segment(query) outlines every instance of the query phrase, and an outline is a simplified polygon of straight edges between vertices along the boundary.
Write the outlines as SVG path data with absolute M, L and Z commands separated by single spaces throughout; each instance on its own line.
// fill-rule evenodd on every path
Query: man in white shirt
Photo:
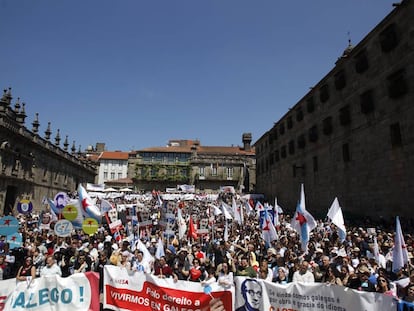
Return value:
M 303 261 L 300 266 L 299 269 L 300 270 L 295 271 L 293 275 L 293 282 L 313 283 L 315 282 L 314 276 L 312 272 L 309 269 L 309 264 L 307 261 Z
M 62 274 L 61 269 L 56 263 L 53 255 L 50 255 L 46 257 L 46 264 L 42 269 L 40 273 L 40 276 L 47 276 L 54 275 L 61 276 Z

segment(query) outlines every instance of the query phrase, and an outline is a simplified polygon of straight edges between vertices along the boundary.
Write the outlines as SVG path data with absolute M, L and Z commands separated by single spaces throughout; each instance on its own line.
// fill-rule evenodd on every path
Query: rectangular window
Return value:
M 151 167 L 151 169 L 150 173 L 151 177 L 155 177 L 156 176 L 158 172 L 157 168 L 153 167 Z
M 316 125 L 315 125 L 309 129 L 309 141 L 312 142 L 316 142 L 318 139 L 318 130 Z
M 290 115 L 287 119 L 287 128 L 290 129 L 293 127 L 293 121 L 291 116 Z
M 313 171 L 316 172 L 318 171 L 318 158 L 317 156 L 313 156 Z
M 349 105 L 347 105 L 343 107 L 339 110 L 339 120 L 341 125 L 343 126 L 347 125 L 351 123 L 351 116 L 350 109 Z
M 104 172 L 103 175 L 104 180 L 107 180 L 108 178 L 108 172 Z
M 366 71 L 369 67 L 368 59 L 366 55 L 365 51 L 361 51 L 360 53 L 356 55 L 355 60 L 355 69 L 357 73 L 362 73 Z
M 395 123 L 390 125 L 390 129 L 391 143 L 392 147 L 398 147 L 402 145 L 402 139 L 401 134 L 400 127 L 399 123 Z
M 373 91 L 371 90 L 369 90 L 360 95 L 360 101 L 361 111 L 363 114 L 367 114 L 375 110 L 375 106 L 373 96 Z
M 307 112 L 310 113 L 314 112 L 315 108 L 314 100 L 313 97 L 309 97 L 307 100 Z
M 281 149 L 281 156 L 282 158 L 286 158 L 287 155 L 286 150 L 286 146 L 282 146 Z
M 342 70 L 335 74 L 334 79 L 335 88 L 338 90 L 339 90 L 343 89 L 346 85 L 346 78 L 344 70 Z
M 304 149 L 306 145 L 306 139 L 304 134 L 302 134 L 298 137 L 297 141 L 297 145 L 299 149 Z
M 115 173 L 113 172 L 111 172 L 110 177 L 111 175 L 111 180 L 114 180 L 115 178 Z
M 349 145 L 350 144 L 346 143 L 342 145 L 342 149 L 343 161 L 345 162 L 349 162 L 350 160 L 350 154 Z
M 279 150 L 275 150 L 274 156 L 275 158 L 275 162 L 279 162 L 280 159 Z
M 227 170 L 227 178 L 232 178 L 233 176 L 233 167 L 228 167 Z
M 285 132 L 285 127 L 283 122 L 282 122 L 279 127 L 279 132 L 282 136 Z
M 289 151 L 289 154 L 292 155 L 295 153 L 295 144 L 294 140 L 290 140 L 292 141 L 289 141 L 288 147 Z
M 323 120 L 323 132 L 325 135 L 329 135 L 332 134 L 333 130 L 332 119 L 332 117 L 328 117 Z
M 205 176 L 205 167 L 199 167 L 199 176 Z
M 118 179 L 122 179 L 122 173 L 118 173 Z
M 212 176 L 217 176 L 218 174 L 218 170 L 217 165 L 213 165 L 212 163 Z
M 329 98 L 330 97 L 329 90 L 329 86 L 330 85 L 327 84 L 323 85 L 320 89 L 320 100 L 322 103 L 326 102 Z
M 396 30 L 395 24 L 390 24 L 388 27 L 379 34 L 379 38 L 382 51 L 386 53 L 390 52 L 391 51 L 397 46 L 399 41 L 398 38 Z
M 405 71 L 404 69 L 401 69 L 387 77 L 389 97 L 395 99 L 401 97 L 405 94 L 407 93 L 408 89 L 407 81 Z
M 304 114 L 303 116 L 303 111 L 301 107 L 298 107 L 296 110 L 296 121 L 298 121 L 299 122 L 303 120 Z

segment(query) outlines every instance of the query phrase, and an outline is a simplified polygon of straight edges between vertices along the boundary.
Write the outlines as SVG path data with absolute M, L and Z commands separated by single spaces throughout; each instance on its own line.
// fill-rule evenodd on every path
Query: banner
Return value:
M 348 287 L 318 283 L 290 283 L 286 285 L 282 285 L 254 278 L 234 277 L 236 287 L 227 292 L 216 283 L 211 284 L 212 289 L 211 296 L 203 291 L 201 283 L 182 281 L 175 282 L 171 279 L 161 279 L 152 275 L 138 272 L 132 273 L 115 266 L 105 266 L 104 307 L 115 311 L 136 310 L 191 311 L 208 309 L 208 305 L 213 297 L 222 300 L 226 310 L 261 310 L 280 311 L 284 310 L 301 311 L 324 311 L 329 310 L 342 311 L 365 310 L 397 310 L 397 301 L 392 297 L 379 293 L 372 293 L 353 290 Z
M 41 311 L 64 311 L 68 310 L 87 311 L 99 311 L 99 295 L 95 294 L 99 292 L 99 274 L 91 272 L 79 273 L 66 278 L 55 276 L 50 276 L 33 279 L 29 283 L 24 281 L 20 282 L 15 279 L 11 279 L 0 281 L 0 310 L 13 310 L 18 311 L 22 310 Z
M 241 277 L 235 277 L 236 289 L 235 309 L 245 306 L 247 310 L 251 310 L 247 307 L 253 307 L 262 310 L 275 310 L 322 311 L 330 310 L 341 311 L 366 310 L 397 310 L 397 301 L 392 297 L 379 293 L 361 292 L 342 286 L 317 283 L 290 283 L 286 285 L 282 285 L 257 279 L 253 279 Z
M 104 308 L 117 311 L 134 310 L 138 310 L 143 311 L 148 310 L 179 311 L 194 311 L 209 310 L 209 303 L 214 297 L 222 300 L 226 310 L 233 310 L 234 292 L 229 290 L 225 290 L 217 283 L 211 284 L 211 292 L 205 293 L 202 284 L 197 282 L 181 281 L 174 282 L 173 278 L 159 278 L 153 275 L 140 272 L 129 272 L 125 269 L 114 266 L 106 265 L 104 272 Z

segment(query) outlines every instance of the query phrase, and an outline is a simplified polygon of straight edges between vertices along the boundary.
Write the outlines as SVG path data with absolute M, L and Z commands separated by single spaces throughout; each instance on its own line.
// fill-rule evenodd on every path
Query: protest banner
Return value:
M 251 300 L 248 294 L 254 292 L 256 296 L 260 296 L 262 301 L 258 302 L 260 310 L 264 310 L 279 311 L 284 310 L 299 311 L 322 311 L 331 310 L 340 311 L 363 310 L 397 310 L 397 301 L 392 297 L 379 293 L 374 293 L 357 291 L 344 286 L 324 284 L 322 283 L 290 283 L 286 285 L 282 285 L 257 279 L 252 279 L 241 277 L 235 277 L 236 286 L 235 301 L 235 306 L 236 310 L 250 301 L 255 301 L 254 296 Z M 252 289 L 244 282 L 247 280 L 253 280 L 259 284 Z
M 40 311 L 64 311 L 68 310 L 87 311 L 99 311 L 99 295 L 94 294 L 99 292 L 99 274 L 91 272 L 87 273 L 78 273 L 66 278 L 55 276 L 42 277 L 34 279 L 29 282 L 20 282 L 15 279 L 11 279 L 0 281 L 0 311 L 19 311 L 23 310 Z
M 197 282 L 179 281 L 174 282 L 173 278 L 159 278 L 153 275 L 140 272 L 132 272 L 118 267 L 106 265 L 104 272 L 104 308 L 118 311 L 131 310 L 135 310 L 192 311 L 208 310 L 212 297 L 221 299 L 224 303 L 226 310 L 232 310 L 233 304 L 234 291 L 224 289 L 216 283 L 211 285 L 211 292 L 205 293 L 202 284 Z

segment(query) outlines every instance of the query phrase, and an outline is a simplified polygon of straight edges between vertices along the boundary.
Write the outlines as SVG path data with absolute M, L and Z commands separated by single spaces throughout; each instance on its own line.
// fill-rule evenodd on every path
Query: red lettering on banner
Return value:
M 106 284 L 106 303 L 115 307 L 123 309 L 136 310 L 139 304 L 139 310 L 178 311 L 199 311 L 209 306 L 210 296 L 202 292 L 189 292 L 172 288 L 161 287 L 149 282 L 144 282 L 142 290 L 138 291 L 131 289 L 119 288 Z M 220 292 L 213 292 L 212 295 L 216 298 L 220 298 L 224 302 L 226 310 L 232 310 L 232 299 L 231 292 L 227 291 L 222 291 Z
M 6 303 L 7 296 L 0 296 L 0 311 L 4 310 L 5 306 L 5 301 Z

